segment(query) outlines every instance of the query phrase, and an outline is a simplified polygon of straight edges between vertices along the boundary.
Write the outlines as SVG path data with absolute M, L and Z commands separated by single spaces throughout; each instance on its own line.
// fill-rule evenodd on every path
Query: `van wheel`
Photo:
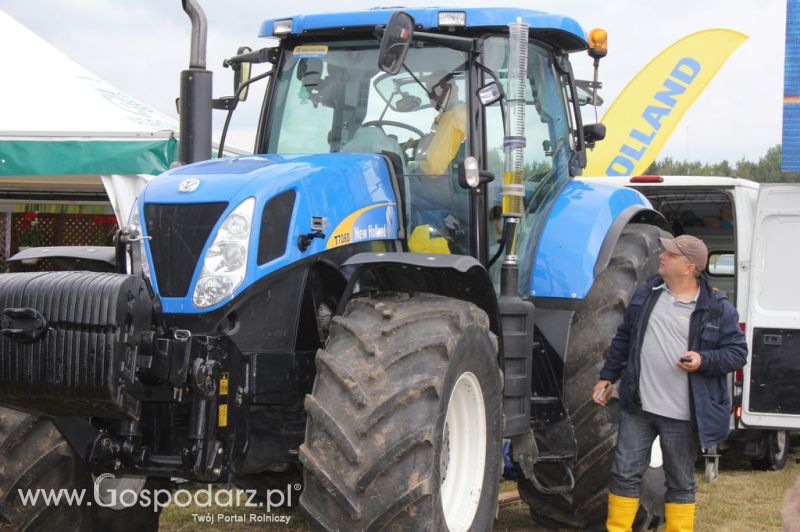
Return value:
M 766 449 L 764 457 L 757 459 L 751 461 L 753 469 L 765 471 L 768 470 L 778 471 L 784 468 L 788 458 L 790 443 L 788 431 L 771 431 L 765 436 L 766 442 Z

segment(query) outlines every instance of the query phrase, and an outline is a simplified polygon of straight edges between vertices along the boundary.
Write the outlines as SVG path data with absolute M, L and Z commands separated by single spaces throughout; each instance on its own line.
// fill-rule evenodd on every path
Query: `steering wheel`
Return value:
M 415 134 L 418 138 L 411 143 L 411 139 L 400 144 L 403 151 L 403 156 L 406 162 L 416 159 L 416 153 L 419 142 L 426 134 L 417 128 L 413 126 L 400 122 L 391 120 L 384 120 L 375 120 L 362 123 L 360 127 L 377 127 L 383 130 L 383 126 L 392 126 L 408 130 Z M 408 150 L 411 150 L 409 154 Z
M 373 121 L 368 121 L 361 124 L 360 127 L 378 127 L 382 129 L 384 125 L 385 126 L 392 126 L 402 128 L 411 131 L 421 138 L 425 133 L 415 127 L 401 122 L 389 120 L 371 120 Z

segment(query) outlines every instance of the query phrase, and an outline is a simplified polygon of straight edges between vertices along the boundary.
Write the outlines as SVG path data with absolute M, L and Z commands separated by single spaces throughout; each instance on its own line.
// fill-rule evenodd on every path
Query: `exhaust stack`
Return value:
M 180 77 L 180 162 L 184 164 L 211 159 L 212 89 L 213 73 L 206 69 L 207 22 L 205 14 L 197 0 L 181 0 L 183 8 L 189 17 L 192 25 L 189 69 L 182 71 Z

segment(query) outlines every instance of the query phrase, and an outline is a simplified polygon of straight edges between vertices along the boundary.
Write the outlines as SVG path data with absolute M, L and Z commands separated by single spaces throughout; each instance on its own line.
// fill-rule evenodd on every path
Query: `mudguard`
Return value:
M 467 256 L 443 254 L 386 252 L 387 253 L 359 253 L 343 263 L 351 282 L 342 300 L 344 305 L 356 282 L 364 284 L 369 283 L 384 291 L 411 292 L 427 292 L 471 302 L 486 312 L 490 320 L 490 328 L 495 334 L 500 335 L 499 309 L 496 295 L 487 271 L 475 258 Z
M 615 243 L 625 225 L 632 222 L 652 223 L 661 226 L 666 223 L 642 194 L 632 189 L 589 183 L 585 180 L 572 180 L 562 190 L 551 209 L 533 258 L 533 266 L 529 271 L 528 295 L 532 297 L 562 298 L 576 300 L 585 298 L 592 286 L 596 275 L 604 269 Z

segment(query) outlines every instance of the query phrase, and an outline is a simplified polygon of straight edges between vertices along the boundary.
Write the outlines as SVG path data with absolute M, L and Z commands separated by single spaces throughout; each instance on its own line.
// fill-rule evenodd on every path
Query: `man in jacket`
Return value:
M 649 462 L 652 443 L 659 435 L 663 457 L 667 488 L 665 499 L 666 528 L 668 532 L 692 531 L 695 509 L 694 467 L 699 445 L 708 448 L 724 440 L 728 434 L 731 409 L 726 375 L 742 367 L 746 363 L 747 347 L 736 310 L 722 292 L 713 291 L 701 273 L 706 266 L 707 248 L 700 239 L 685 234 L 673 239 L 660 239 L 665 250 L 660 256 L 659 273 L 637 288 L 611 346 L 593 393 L 594 402 L 606 406 L 612 383 L 619 379 L 620 422 L 616 452 L 612 463 L 607 526 L 609 531 L 630 530 L 638 508 L 639 484 Z

